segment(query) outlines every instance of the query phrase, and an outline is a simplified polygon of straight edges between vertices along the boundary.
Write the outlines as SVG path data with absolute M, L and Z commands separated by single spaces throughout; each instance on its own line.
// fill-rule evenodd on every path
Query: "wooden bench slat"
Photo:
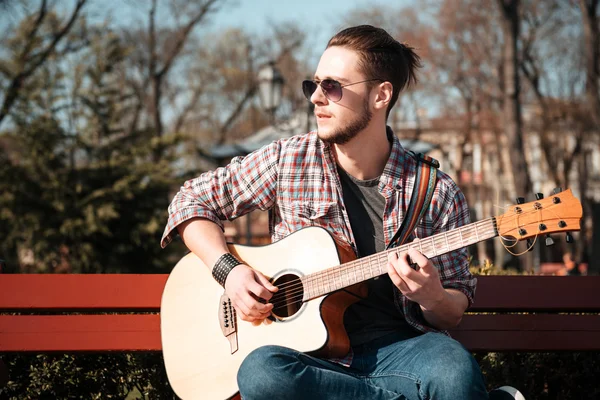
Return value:
M 513 312 L 542 311 L 561 312 L 559 311 L 589 312 L 600 311 L 600 298 L 597 294 L 600 290 L 600 276 L 477 276 L 478 284 L 474 304 L 470 311 L 509 311 Z
M 463 318 L 459 326 L 452 331 L 474 331 L 501 330 L 506 331 L 510 330 L 517 331 L 584 331 L 597 332 L 600 338 L 600 315 L 576 315 L 554 314 L 523 314 L 505 315 L 501 314 L 497 315 L 473 315 L 467 314 Z
M 467 348 L 472 351 L 499 352 L 503 351 L 540 352 L 546 351 L 550 352 L 559 351 L 600 351 L 600 342 L 598 339 L 599 335 L 597 331 L 554 331 L 538 332 L 534 331 L 502 330 L 491 331 L 487 330 L 481 331 L 474 330 L 470 331 L 452 331 L 452 337 L 459 341 Z
M 63 351 L 68 352 L 107 351 L 158 351 L 162 349 L 160 338 L 160 318 L 158 314 L 132 315 L 47 315 L 42 316 L 26 315 L 0 315 L 0 352 L 26 351 L 35 352 Z M 600 316 L 590 315 L 523 315 L 466 315 L 458 328 L 451 331 L 451 335 L 472 351 L 485 350 L 494 351 L 509 350 L 513 351 L 574 350 L 600 350 Z
M 99 351 L 156 351 L 162 349 L 160 334 L 160 316 L 156 314 L 138 314 L 136 315 L 47 315 L 43 316 L 29 315 L 0 315 L 0 352 L 12 352 L 16 351 L 43 352 L 57 351 L 72 352 Z
M 57 311 L 66 310 L 120 310 L 159 310 L 161 297 L 168 275 L 164 274 L 0 274 L 0 310 L 53 310 Z
M 514 315 L 465 315 L 457 328 L 450 331 L 451 336 L 473 351 L 583 351 L 600 350 L 600 316 L 596 315 L 525 314 L 516 314 Z
M 0 310 L 36 309 L 55 310 L 101 309 L 159 310 L 163 290 L 168 274 L 67 274 L 63 275 L 47 274 L 0 274 Z M 565 277 L 545 276 L 478 276 L 478 285 L 475 302 L 471 311 L 600 311 L 600 297 L 596 295 L 600 289 L 600 276 Z

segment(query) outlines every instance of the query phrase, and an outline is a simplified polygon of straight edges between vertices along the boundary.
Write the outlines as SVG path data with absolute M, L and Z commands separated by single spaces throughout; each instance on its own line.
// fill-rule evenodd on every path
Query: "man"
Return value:
M 257 324 L 265 322 L 273 307 L 268 301 L 277 290 L 260 272 L 242 264 L 228 253 L 220 220 L 235 218 L 256 209 L 271 210 L 270 228 L 273 240 L 278 240 L 306 226 L 316 225 L 327 229 L 339 242 L 347 244 L 361 257 L 384 250 L 400 226 L 410 198 L 417 168 L 417 161 L 403 149 L 396 137 L 386 125 L 387 118 L 402 89 L 415 82 L 420 60 L 412 49 L 399 43 L 383 30 L 370 26 L 358 26 L 342 30 L 330 40 L 321 58 L 313 81 L 303 82 L 304 95 L 315 105 L 318 131 L 275 142 L 245 157 L 232 160 L 231 164 L 187 182 L 172 202 L 163 245 L 169 243 L 176 228 L 188 247 L 213 269 L 213 275 L 224 287 L 242 320 Z M 389 257 L 388 274 L 369 282 L 368 295 L 348 308 L 343 320 L 351 342 L 351 352 L 344 359 L 324 360 L 277 346 L 264 346 L 249 354 L 238 371 L 238 385 L 243 399 L 283 398 L 290 399 L 488 399 L 481 371 L 470 353 L 444 333 L 446 329 L 456 326 L 473 300 L 476 281 L 469 272 L 466 248 L 430 259 L 415 250 Z M 412 236 L 422 238 L 463 225 L 468 222 L 468 209 L 463 194 L 448 176 L 438 170 L 435 190 L 431 204 Z

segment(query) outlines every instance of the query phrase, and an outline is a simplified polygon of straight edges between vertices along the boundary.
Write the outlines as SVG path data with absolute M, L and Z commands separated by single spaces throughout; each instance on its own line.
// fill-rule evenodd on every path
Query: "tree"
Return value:
M 128 118 L 131 105 L 127 101 L 132 95 L 121 83 L 122 69 L 129 51 L 125 41 L 104 25 L 86 30 L 87 46 L 78 52 L 75 65 L 58 62 L 52 58 L 31 77 L 27 91 L 20 91 L 21 101 L 11 114 L 15 125 L 0 137 L 4 145 L 0 150 L 0 235 L 4 238 L 0 246 L 0 251 L 8 260 L 11 267 L 33 272 L 148 272 L 164 269 L 174 262 L 169 256 L 178 246 L 164 253 L 158 244 L 166 216 L 167 192 L 173 184 L 171 149 L 176 147 L 178 137 L 156 138 L 152 130 L 128 130 Z M 160 160 L 155 161 L 152 156 L 158 147 L 165 150 Z
M 56 52 L 58 46 L 72 29 L 79 15 L 87 0 L 77 0 L 71 13 L 66 22 L 60 23 L 53 12 L 48 9 L 47 0 L 40 0 L 40 5 L 37 13 L 27 16 L 20 27 L 19 35 L 23 40 L 18 41 L 22 44 L 18 47 L 12 46 L 13 56 L 11 62 L 0 62 L 0 73 L 6 81 L 2 88 L 3 95 L 0 110 L 0 126 L 18 100 L 20 92 L 38 69 L 45 63 L 52 54 Z M 48 32 L 44 32 L 47 28 Z
M 596 127 L 600 125 L 600 49 L 600 15 L 599 0 L 579 0 L 579 5 L 581 10 L 584 36 L 584 46 L 586 77 L 586 99 Z
M 497 0 L 501 13 L 501 24 L 504 40 L 502 69 L 503 73 L 504 102 L 505 134 L 508 140 L 508 147 L 515 190 L 515 196 L 531 197 L 532 187 L 528 166 L 524 157 L 523 137 L 520 92 L 520 80 L 518 47 L 520 19 L 519 14 L 519 0 Z

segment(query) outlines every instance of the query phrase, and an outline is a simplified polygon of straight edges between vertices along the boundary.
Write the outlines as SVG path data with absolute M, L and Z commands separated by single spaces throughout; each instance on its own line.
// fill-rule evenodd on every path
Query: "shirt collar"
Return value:
M 379 191 L 383 193 L 387 190 L 401 190 L 403 174 L 406 168 L 404 164 L 407 160 L 407 155 L 406 151 L 401 144 L 398 138 L 390 127 L 386 125 L 386 134 L 388 139 L 392 145 L 391 151 L 388 160 L 380 178 L 380 182 L 378 187 Z M 332 150 L 330 145 L 319 139 L 317 141 L 322 148 L 326 155 L 326 159 L 331 160 L 332 165 L 329 167 L 336 170 L 335 161 Z
M 403 174 L 406 169 L 405 164 L 407 160 L 407 155 L 406 151 L 401 144 L 400 141 L 388 125 L 386 128 L 386 134 L 392 145 L 391 152 L 380 179 L 380 190 L 384 190 L 384 187 L 397 190 L 401 189 Z

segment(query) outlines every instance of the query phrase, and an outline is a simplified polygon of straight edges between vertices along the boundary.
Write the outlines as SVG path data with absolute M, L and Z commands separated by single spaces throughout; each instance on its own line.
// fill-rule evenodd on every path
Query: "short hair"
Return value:
M 395 104 L 401 91 L 405 88 L 417 83 L 416 69 L 422 67 L 420 57 L 415 53 L 413 48 L 399 42 L 383 29 L 368 25 L 360 25 L 342 30 L 332 37 L 327 44 L 327 48 L 336 46 L 343 47 L 356 51 L 360 56 L 359 69 L 367 79 L 381 79 L 392 83 L 393 91 L 391 100 L 386 113 L 386 118 L 388 117 L 392 108 Z

